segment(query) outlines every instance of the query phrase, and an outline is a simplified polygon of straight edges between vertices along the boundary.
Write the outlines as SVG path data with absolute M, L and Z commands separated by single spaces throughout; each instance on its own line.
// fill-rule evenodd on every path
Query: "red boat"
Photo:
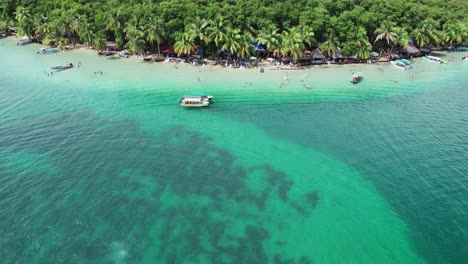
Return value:
M 70 64 L 61 66 L 57 66 L 50 68 L 53 70 L 64 70 L 73 68 L 74 66 L 71 62 Z

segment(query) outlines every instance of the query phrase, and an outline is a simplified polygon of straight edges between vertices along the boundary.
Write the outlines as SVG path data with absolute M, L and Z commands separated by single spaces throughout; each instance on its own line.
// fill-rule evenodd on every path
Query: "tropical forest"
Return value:
M 117 47 L 138 54 L 145 52 L 161 53 L 161 47 L 168 47 L 180 56 L 197 52 L 204 56 L 216 56 L 220 51 L 246 58 L 255 52 L 255 44 L 262 44 L 268 56 L 299 58 L 305 50 L 319 48 L 324 54 L 331 56 L 339 49 L 345 55 L 351 55 L 367 59 L 372 51 L 389 52 L 396 47 L 411 44 L 419 48 L 433 49 L 456 46 L 468 40 L 468 3 L 464 0 L 269 0 L 105 0 L 0 0 L 0 33 L 27 37 L 36 39 L 45 44 L 53 43 L 57 46 L 81 43 L 99 50 L 105 49 L 107 41 L 114 41 Z

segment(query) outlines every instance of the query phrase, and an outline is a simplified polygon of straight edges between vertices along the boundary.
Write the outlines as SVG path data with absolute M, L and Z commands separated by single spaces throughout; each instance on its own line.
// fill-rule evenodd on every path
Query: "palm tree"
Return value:
M 226 36 L 226 31 L 227 23 L 222 19 L 224 18 L 220 17 L 213 21 L 210 21 L 210 27 L 206 30 L 208 30 L 208 38 L 214 42 L 216 47 L 216 51 L 220 50 L 219 49 L 219 45 L 225 40 Z
M 325 42 L 322 43 L 319 47 L 322 52 L 326 54 L 327 54 L 328 57 L 332 56 L 337 52 L 338 46 L 338 41 L 336 37 L 332 34 L 330 34 Z
M 313 43 L 315 43 L 314 35 L 315 35 L 311 27 L 302 25 L 299 28 L 299 30 L 301 35 L 302 41 L 310 47 L 311 47 Z
M 439 33 L 436 28 L 438 27 L 437 22 L 432 19 L 425 19 L 412 33 L 413 38 L 414 38 L 419 46 L 419 47 L 423 47 L 428 44 L 432 42 L 434 44 L 438 45 L 440 41 L 439 34 Z
M 282 40 L 284 43 L 286 54 L 291 55 L 291 56 L 295 61 L 300 56 L 302 56 L 304 48 L 303 37 L 303 36 L 299 30 L 295 27 L 294 27 L 287 30 L 283 31 L 282 36 Z
M 126 46 L 129 50 L 129 51 L 137 54 L 143 52 L 146 44 L 146 39 L 143 31 L 136 27 L 136 26 L 129 24 L 124 30 L 126 34 L 128 42 L 127 41 Z
M 244 33 L 244 34 L 240 36 L 238 43 L 239 43 L 239 47 L 237 53 L 239 58 L 244 58 L 248 57 L 254 52 L 254 48 L 255 48 L 252 44 L 252 40 L 253 38 L 251 34 L 247 32 Z
M 384 21 L 379 28 L 376 29 L 374 33 L 377 36 L 374 42 L 375 43 L 380 40 L 385 40 L 386 43 L 388 47 L 390 47 L 390 43 L 394 43 L 397 37 L 397 35 L 394 31 L 394 24 L 387 21 Z
M 443 28 L 443 32 L 445 36 L 444 40 L 452 45 L 454 44 L 452 43 L 459 43 L 466 39 L 467 31 L 463 24 L 460 23 L 448 22 L 444 24 Z
M 188 33 L 183 33 L 176 37 L 176 41 L 173 47 L 178 56 L 180 56 L 183 54 L 190 54 L 193 50 L 195 44 L 194 44 L 193 40 L 189 35 Z
M 208 25 L 209 27 L 209 22 L 205 19 L 201 19 L 197 17 L 194 22 L 189 25 L 188 29 L 188 33 L 191 38 L 200 40 L 199 41 L 200 48 L 202 51 L 202 58 L 203 56 L 203 43 L 204 41 L 207 45 L 208 44 L 210 40 L 208 36 L 209 34 Z
M 363 38 L 355 42 L 355 54 L 358 58 L 365 59 L 369 58 L 370 54 L 372 50 L 372 47 L 367 38 L 368 37 L 363 37 Z
M 152 45 L 155 41 L 157 43 L 158 53 L 160 56 L 160 44 L 163 40 L 164 34 L 165 36 L 165 31 L 163 27 L 164 23 L 163 23 L 162 19 L 158 18 L 150 17 L 148 25 L 145 31 L 147 37 L 147 41 Z
M 257 40 L 259 44 L 266 45 L 268 54 L 267 53 L 268 58 L 270 53 L 271 52 L 275 50 L 277 45 L 278 45 L 278 40 L 279 36 L 278 29 L 274 26 L 272 25 L 269 27 L 261 30 L 258 35 Z
M 49 25 L 48 17 L 44 16 L 46 15 L 41 14 L 40 16 L 36 16 L 34 20 L 34 22 L 36 29 L 36 34 L 40 34 L 46 36 L 50 34 L 51 33 L 51 29 Z
M 239 41 L 241 37 L 240 35 L 240 31 L 239 29 L 235 29 L 227 28 L 226 31 L 226 36 L 224 40 L 223 44 L 221 48 L 224 51 L 228 51 L 228 61 L 230 58 L 231 54 L 236 54 L 240 47 Z
M 80 40 L 87 44 L 88 48 L 90 44 L 92 44 L 94 34 L 90 24 L 88 22 L 81 27 L 81 31 L 79 32 L 80 38 Z
M 92 42 L 93 46 L 96 50 L 101 51 L 105 49 L 106 48 L 106 44 L 107 40 L 103 32 L 99 32 L 95 34 L 94 34 L 92 38 L 93 38 Z
M 277 42 L 275 49 L 273 51 L 273 56 L 279 57 L 280 56 L 286 56 L 288 55 L 288 51 L 286 46 L 286 42 L 282 40 L 285 38 L 281 35 L 278 35 Z
M 412 32 L 412 36 L 416 42 L 419 47 L 422 48 L 427 44 L 429 43 L 429 39 L 427 35 L 419 28 L 417 28 Z
M 106 30 L 109 30 L 113 32 L 117 46 L 118 47 L 122 47 L 124 43 L 123 30 L 125 22 L 124 16 L 120 10 L 112 10 L 114 11 L 108 13 L 106 19 Z

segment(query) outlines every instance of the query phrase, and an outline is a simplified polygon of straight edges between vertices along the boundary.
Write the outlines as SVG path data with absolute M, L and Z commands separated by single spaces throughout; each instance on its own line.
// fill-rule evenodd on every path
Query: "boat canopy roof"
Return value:
M 206 96 L 206 93 L 204 92 L 190 92 L 189 95 L 195 95 L 202 96 Z
M 203 95 L 185 94 L 183 98 L 186 99 L 201 99 Z

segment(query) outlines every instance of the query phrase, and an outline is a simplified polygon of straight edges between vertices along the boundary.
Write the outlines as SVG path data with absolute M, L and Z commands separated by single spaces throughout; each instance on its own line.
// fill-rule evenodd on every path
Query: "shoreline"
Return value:
M 138 61 L 145 64 L 160 64 L 169 63 L 173 65 L 188 65 L 198 67 L 226 69 L 232 69 L 244 71 L 268 71 L 301 71 L 318 67 L 322 68 L 350 66 L 367 65 L 384 65 L 391 64 L 389 59 L 382 58 L 371 62 L 353 62 L 339 63 L 328 61 L 321 63 L 296 66 L 292 66 L 288 64 L 280 65 L 271 65 L 266 59 L 259 65 L 241 68 L 239 67 L 226 66 L 221 64 L 212 64 L 217 62 L 213 60 L 209 60 L 205 58 L 205 64 L 197 64 L 187 63 L 182 59 L 178 61 L 168 61 L 170 62 L 163 61 L 157 62 L 153 60 L 151 61 L 143 61 L 144 56 L 138 55 L 130 55 L 127 59 L 118 55 L 125 50 L 117 51 L 110 51 L 114 53 L 108 56 L 104 55 L 99 55 L 97 50 L 91 47 L 88 47 L 83 44 L 76 44 L 80 47 L 72 48 L 60 48 L 61 52 L 85 52 L 88 54 L 92 54 L 97 57 L 111 58 L 117 60 L 121 60 Z M 12 40 L 14 41 L 21 38 L 15 36 L 8 36 L 2 39 L 8 40 Z M 37 42 L 34 42 L 27 45 L 34 44 L 44 47 L 49 47 L 49 45 L 45 45 Z M 181 59 L 178 57 L 170 57 L 176 59 Z M 447 52 L 445 51 L 432 51 L 435 52 Z M 421 57 L 410 58 L 412 59 L 416 59 Z M 152 56 L 156 54 L 149 54 Z M 163 58 L 169 58 L 168 56 Z

